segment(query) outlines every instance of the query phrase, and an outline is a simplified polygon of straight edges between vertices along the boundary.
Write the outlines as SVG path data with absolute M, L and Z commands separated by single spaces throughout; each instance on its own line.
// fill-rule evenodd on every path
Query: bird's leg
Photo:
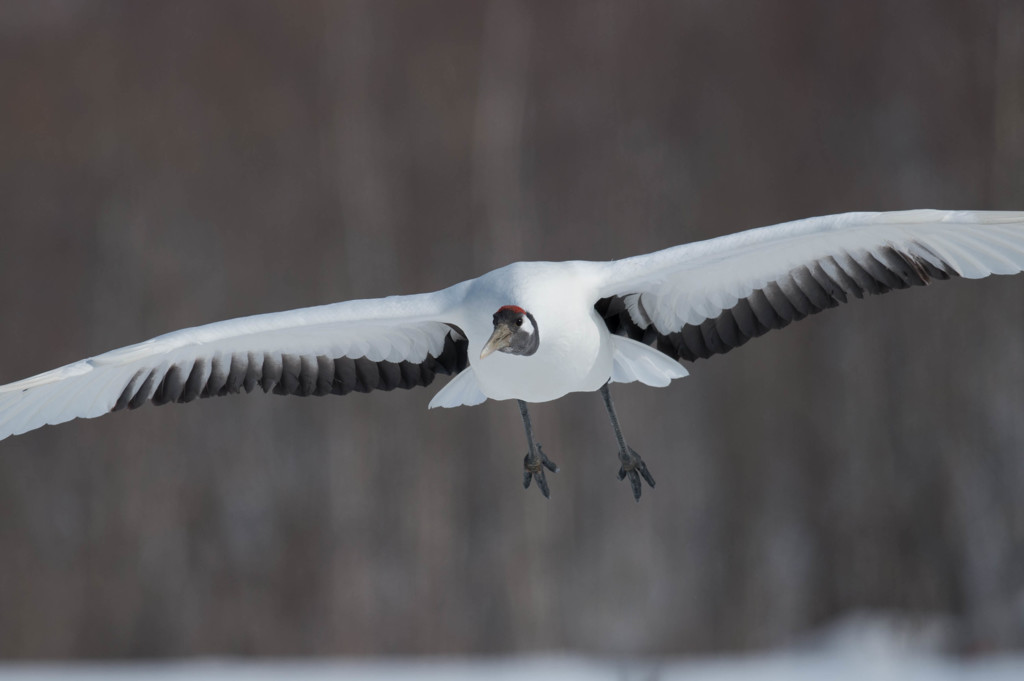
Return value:
M 545 497 L 549 498 L 550 494 L 544 471 L 545 466 L 551 472 L 558 472 L 558 467 L 544 455 L 539 444 L 534 441 L 532 425 L 530 420 L 526 403 L 521 400 L 517 400 L 523 421 L 529 446 L 529 450 L 524 459 L 524 466 L 523 483 L 524 489 L 529 488 L 532 480 L 536 480 L 537 486 Z
M 619 457 L 621 464 L 618 474 L 618 479 L 623 480 L 628 475 L 635 500 L 639 502 L 642 490 L 641 477 L 653 488 L 655 484 L 654 480 L 640 456 L 625 443 L 611 399 L 608 383 L 602 386 L 601 391 L 619 446 Z

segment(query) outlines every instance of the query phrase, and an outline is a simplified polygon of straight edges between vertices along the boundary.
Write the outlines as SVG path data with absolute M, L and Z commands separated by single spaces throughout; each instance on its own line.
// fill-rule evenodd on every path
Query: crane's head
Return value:
M 533 354 L 537 351 L 539 344 L 539 335 L 536 322 L 532 314 L 521 308 L 513 305 L 507 305 L 500 308 L 493 316 L 494 330 L 480 354 L 481 360 L 496 351 L 510 354 L 528 356 Z

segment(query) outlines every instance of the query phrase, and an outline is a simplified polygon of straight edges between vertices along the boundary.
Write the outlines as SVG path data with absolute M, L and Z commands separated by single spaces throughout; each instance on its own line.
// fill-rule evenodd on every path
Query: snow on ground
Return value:
M 511 681 L 521 679 L 533 681 L 758 681 L 995 681 L 1021 681 L 1024 677 L 1024 655 L 992 656 L 966 660 L 926 656 L 889 656 L 855 655 L 848 653 L 789 653 L 701 659 L 605 659 L 564 655 L 493 658 L 328 659 L 315 661 L 196 660 L 141 663 L 0 664 L 0 681 L 21 681 L 117 681 L 135 679 L 210 681 L 258 681 L 281 679 L 300 681 L 374 681 L 414 679 L 445 681 Z
M 562 654 L 467 658 L 426 657 L 422 658 L 216 659 L 193 659 L 144 662 L 0 663 L 0 681 L 119 681 L 142 679 L 161 681 L 264 681 L 283 679 L 290 681 L 384 681 L 418 679 L 433 681 L 511 681 L 520 679 L 532 681 L 885 681 L 1024 681 L 1024 653 L 960 657 L 941 654 L 952 642 L 950 624 L 943 619 L 919 620 L 875 616 L 848 618 L 821 630 L 789 650 L 746 655 L 679 658 L 621 658 Z

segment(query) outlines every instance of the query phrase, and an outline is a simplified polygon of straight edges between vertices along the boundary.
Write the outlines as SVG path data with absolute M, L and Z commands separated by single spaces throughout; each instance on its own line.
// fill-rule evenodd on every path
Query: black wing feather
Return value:
M 752 293 L 715 317 L 703 320 L 699 325 L 687 324 L 677 331 L 662 334 L 652 324 L 640 325 L 633 320 L 626 306 L 627 294 L 611 296 L 597 301 L 595 308 L 605 321 L 610 332 L 649 344 L 675 359 L 691 361 L 725 353 L 774 329 L 781 329 L 793 322 L 846 302 L 849 295 L 856 297 L 929 284 L 933 279 L 946 279 L 959 276 L 953 267 L 941 260 L 939 265 L 891 247 L 884 247 L 875 254 L 866 253 L 859 257 L 845 254 L 796 268 Z
M 454 327 L 446 336 L 442 350 L 437 356 L 428 356 L 421 362 L 402 362 L 375 361 L 363 357 L 359 358 L 263 353 L 241 353 L 171 365 L 164 373 L 159 370 L 141 370 L 126 385 L 111 411 L 135 409 L 150 401 L 157 405 L 173 402 L 187 402 L 199 398 L 251 392 L 258 388 L 267 393 L 304 396 L 333 394 L 343 395 L 352 391 L 365 392 L 380 390 L 406 389 L 429 385 L 438 374 L 453 375 L 468 367 L 468 342 L 460 331 Z M 160 383 L 147 400 L 157 379 Z

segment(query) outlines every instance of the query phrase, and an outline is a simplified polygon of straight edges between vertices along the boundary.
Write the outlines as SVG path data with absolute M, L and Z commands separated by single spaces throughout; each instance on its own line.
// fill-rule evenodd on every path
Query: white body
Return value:
M 232 320 L 176 332 L 0 387 L 0 439 L 50 424 L 107 413 L 133 394 L 143 401 L 154 396 L 159 381 L 179 370 L 209 388 L 235 359 L 247 358 L 251 372 L 301 358 L 304 369 L 339 357 L 420 364 L 438 356 L 451 340 L 465 333 L 469 365 L 432 399 L 430 406 L 472 405 L 490 399 L 544 402 L 574 391 L 596 391 L 609 380 L 663 386 L 687 372 L 675 359 L 651 347 L 613 334 L 594 306 L 600 298 L 622 298 L 635 325 L 667 335 L 713 320 L 757 292 L 774 288 L 786 295 L 802 295 L 795 287 L 814 271 L 845 282 L 846 272 L 875 267 L 894 252 L 910 266 L 970 278 L 1019 272 L 1024 266 L 1024 213 L 917 210 L 892 213 L 852 213 L 791 222 L 611 262 L 516 263 L 435 293 L 348 302 Z M 535 316 L 540 344 L 530 357 L 495 352 L 481 360 L 480 353 L 492 332 L 492 314 L 506 304 L 522 307 Z
M 612 375 L 612 347 L 607 327 L 592 306 L 597 299 L 597 273 L 591 263 L 568 262 L 564 263 L 515 263 L 491 272 L 458 287 L 463 297 L 451 314 L 455 324 L 463 330 L 468 340 L 470 368 L 479 390 L 485 397 L 500 400 L 517 398 L 530 402 L 542 402 L 556 399 L 570 392 L 598 390 Z M 480 359 L 480 353 L 493 330 L 491 319 L 494 312 L 509 301 L 531 312 L 537 321 L 540 342 L 536 353 L 528 357 L 499 353 Z

